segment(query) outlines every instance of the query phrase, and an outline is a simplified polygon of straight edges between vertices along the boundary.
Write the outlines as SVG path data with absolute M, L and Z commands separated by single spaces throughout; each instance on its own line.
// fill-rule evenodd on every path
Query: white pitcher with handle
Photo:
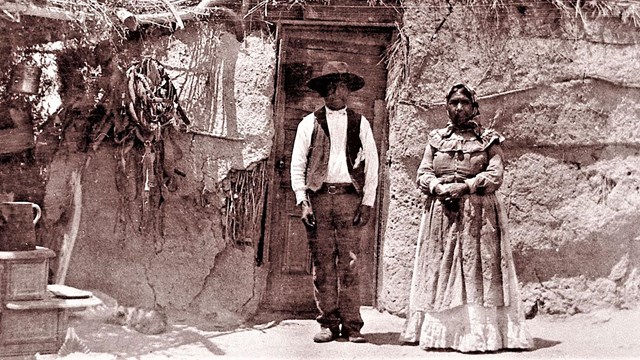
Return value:
M 35 226 L 41 217 L 42 212 L 39 205 L 31 202 L 21 201 L 9 201 L 0 203 L 0 251 L 22 251 L 35 250 L 36 237 L 35 234 Z

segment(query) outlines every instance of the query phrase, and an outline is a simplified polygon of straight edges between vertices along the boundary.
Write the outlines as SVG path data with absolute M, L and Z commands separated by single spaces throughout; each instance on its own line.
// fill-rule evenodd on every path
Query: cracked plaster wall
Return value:
M 253 33 L 240 44 L 234 40 L 229 44 L 237 49 L 235 73 L 230 82 L 235 96 L 238 137 L 244 140 L 235 141 L 203 135 L 179 133 L 177 143 L 185 154 L 176 166 L 187 174 L 185 178 L 178 177 L 178 190 L 172 193 L 164 205 L 163 217 L 165 234 L 141 233 L 138 229 L 140 218 L 140 198 L 123 202 L 115 184 L 116 148 L 105 143 L 94 156 L 84 174 L 81 226 L 71 261 L 66 283 L 80 288 L 97 289 L 112 296 L 122 304 L 151 307 L 158 305 L 170 310 L 195 312 L 220 319 L 218 314 L 247 315 L 255 311 L 265 282 L 264 269 L 254 266 L 258 239 L 254 239 L 254 246 L 237 245 L 223 236 L 224 196 L 218 185 L 230 169 L 244 169 L 253 163 L 265 159 L 270 153 L 273 130 L 271 105 L 275 64 L 275 47 L 272 39 Z M 142 47 L 133 43 L 128 52 L 156 56 L 173 75 L 192 70 L 189 48 L 203 36 L 211 36 L 210 28 L 197 24 L 168 37 L 147 39 Z M 51 179 L 47 186 L 46 204 L 52 223 L 63 217 L 68 205 L 68 187 L 66 177 L 84 162 L 81 154 L 58 152 L 50 167 Z M 193 99 L 181 99 L 183 105 Z M 175 84 L 182 86 L 178 77 Z
M 640 118 L 640 30 L 617 19 L 587 19 L 584 23 L 542 1 L 518 8 L 508 6 L 495 12 L 457 5 L 449 12 L 446 7 L 431 8 L 418 1 L 407 1 L 403 29 L 409 40 L 407 65 L 408 77 L 400 88 L 395 109 L 389 118 L 389 207 L 380 263 L 379 307 L 394 313 L 405 314 L 419 223 L 420 194 L 413 181 L 430 130 L 445 125 L 447 118 L 443 105 L 445 93 L 454 82 L 465 82 L 475 87 L 479 96 L 517 91 L 480 101 L 481 123 L 494 125 L 505 137 L 506 175 L 500 194 L 507 208 L 511 227 L 511 241 L 520 280 L 527 285 L 546 283 L 550 289 L 564 286 L 547 282 L 576 278 L 582 284 L 590 280 L 606 279 L 614 265 L 628 255 L 628 261 L 623 276 L 607 291 L 614 297 L 631 286 L 637 301 L 640 290 L 630 274 L 640 263 L 640 131 L 637 125 Z M 577 290 L 583 303 L 602 306 L 601 293 Z M 522 296 L 539 296 L 539 290 L 526 293 Z

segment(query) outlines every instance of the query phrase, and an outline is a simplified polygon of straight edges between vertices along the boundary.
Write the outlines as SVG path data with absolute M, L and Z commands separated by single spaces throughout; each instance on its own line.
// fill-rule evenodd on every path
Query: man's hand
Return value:
M 356 226 L 363 226 L 367 224 L 369 220 L 372 207 L 365 205 L 360 205 L 356 211 L 353 221 L 353 225 Z
M 308 201 L 304 200 L 300 205 L 301 209 L 301 219 L 303 223 L 307 228 L 311 229 L 315 229 L 317 224 L 316 219 L 311 205 Z

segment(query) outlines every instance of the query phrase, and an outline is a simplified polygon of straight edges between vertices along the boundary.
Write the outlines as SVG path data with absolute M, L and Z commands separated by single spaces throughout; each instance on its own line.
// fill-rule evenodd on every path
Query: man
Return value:
M 353 342 L 366 342 L 360 332 L 363 322 L 360 313 L 359 282 L 357 264 L 360 243 L 359 238 L 360 229 L 368 222 L 375 199 L 378 180 L 378 155 L 370 124 L 366 118 L 346 107 L 351 92 L 361 89 L 364 85 L 364 78 L 350 72 L 347 63 L 332 61 L 323 66 L 321 75 L 310 80 L 306 85 L 323 96 L 325 106 L 303 118 L 298 126 L 292 154 L 291 167 L 291 181 L 306 229 L 313 263 L 314 298 L 320 314 L 317 318 L 322 330 L 314 336 L 314 342 L 328 342 L 342 336 Z

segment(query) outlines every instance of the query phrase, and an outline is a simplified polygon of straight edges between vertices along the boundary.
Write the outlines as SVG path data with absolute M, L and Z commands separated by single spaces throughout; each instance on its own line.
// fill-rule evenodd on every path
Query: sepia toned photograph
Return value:
M 0 0 L 0 360 L 219 359 L 640 359 L 640 0 Z

